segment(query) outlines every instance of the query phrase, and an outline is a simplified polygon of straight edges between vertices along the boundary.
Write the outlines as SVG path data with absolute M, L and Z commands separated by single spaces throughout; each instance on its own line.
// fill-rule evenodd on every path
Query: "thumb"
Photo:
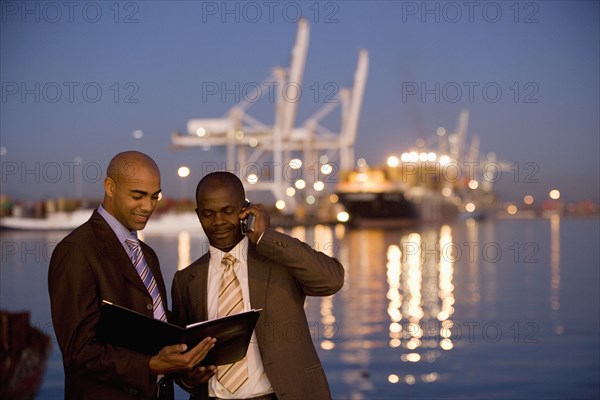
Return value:
M 167 354 L 172 354 L 181 353 L 187 350 L 187 345 L 185 344 L 174 344 L 176 345 L 171 345 L 163 347 L 160 352 L 160 353 Z

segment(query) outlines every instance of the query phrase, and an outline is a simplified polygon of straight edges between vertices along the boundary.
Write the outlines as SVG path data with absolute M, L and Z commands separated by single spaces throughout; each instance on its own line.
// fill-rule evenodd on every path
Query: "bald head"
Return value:
M 245 191 L 242 183 L 238 177 L 232 173 L 225 171 L 217 171 L 204 176 L 197 185 L 196 196 L 197 204 L 199 204 L 201 197 L 206 196 L 206 194 L 218 189 L 228 189 L 229 194 L 233 197 L 231 198 L 241 204 L 245 201 Z
M 134 182 L 140 178 L 138 172 L 143 169 L 151 171 L 157 175 L 160 179 L 160 172 L 158 167 L 154 160 L 146 154 L 136 151 L 126 151 L 117 154 L 113 157 L 108 166 L 106 171 L 107 177 L 118 183 L 123 182 Z

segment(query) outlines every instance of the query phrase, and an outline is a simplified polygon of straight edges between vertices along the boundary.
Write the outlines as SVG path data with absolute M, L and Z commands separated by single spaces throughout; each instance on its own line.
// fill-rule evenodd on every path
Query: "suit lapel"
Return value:
M 123 277 L 139 289 L 147 293 L 147 290 L 141 279 L 135 270 L 128 255 L 111 228 L 101 215 L 95 210 L 90 220 L 98 239 L 98 243 L 101 248 L 101 252 L 108 262 L 113 268 L 121 273 Z
M 208 316 L 207 296 L 208 288 L 209 255 L 208 254 L 198 259 L 198 264 L 188 284 L 187 291 L 188 289 L 189 300 L 188 304 L 192 307 L 191 317 L 192 319 L 191 323 L 199 321 L 207 320 Z
M 187 305 L 192 307 L 190 323 L 207 320 L 208 316 L 207 291 L 208 286 L 209 254 L 206 254 L 198 260 L 187 286 L 188 301 Z M 249 244 L 248 251 L 248 281 L 251 305 L 254 309 L 264 308 L 267 289 L 268 280 L 270 272 L 270 265 L 265 261 L 265 257 L 256 251 L 255 246 Z
M 248 272 L 248 281 L 251 306 L 255 309 L 261 309 L 265 307 L 268 281 L 270 270 L 270 265 L 265 261 L 265 257 L 256 251 L 255 245 L 249 244 L 248 249 L 248 260 L 247 264 Z

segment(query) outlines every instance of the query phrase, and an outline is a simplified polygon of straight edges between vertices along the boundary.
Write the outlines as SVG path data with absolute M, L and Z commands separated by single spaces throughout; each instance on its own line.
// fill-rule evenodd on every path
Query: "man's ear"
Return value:
M 112 178 L 108 177 L 104 180 L 104 188 L 106 196 L 112 198 L 114 194 L 115 188 L 116 183 L 115 182 Z

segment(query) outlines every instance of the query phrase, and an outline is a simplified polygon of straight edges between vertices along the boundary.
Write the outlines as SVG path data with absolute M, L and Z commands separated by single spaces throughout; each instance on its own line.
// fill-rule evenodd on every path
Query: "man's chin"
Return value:
M 237 244 L 237 240 L 235 238 L 226 240 L 220 239 L 216 239 L 212 238 L 211 240 L 210 238 L 210 244 L 214 247 L 223 251 L 228 251 L 233 248 Z
M 135 222 L 131 224 L 132 229 L 135 230 L 139 231 L 144 229 L 147 223 L 147 222 Z

